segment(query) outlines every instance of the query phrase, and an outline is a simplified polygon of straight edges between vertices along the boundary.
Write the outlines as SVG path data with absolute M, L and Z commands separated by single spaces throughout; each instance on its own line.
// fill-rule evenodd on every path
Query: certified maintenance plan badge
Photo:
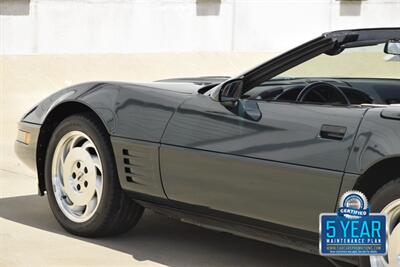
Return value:
M 320 255 L 344 255 L 348 256 L 369 255 L 387 255 L 387 233 L 386 216 L 378 213 L 374 214 L 369 214 L 368 201 L 364 194 L 358 191 L 349 191 L 342 196 L 339 202 L 337 213 L 328 213 L 320 215 Z

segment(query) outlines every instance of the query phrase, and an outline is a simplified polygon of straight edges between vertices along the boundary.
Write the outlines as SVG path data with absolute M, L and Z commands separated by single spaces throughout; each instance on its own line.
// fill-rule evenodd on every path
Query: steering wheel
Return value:
M 348 98 L 343 92 L 340 88 L 332 84 L 324 82 L 315 82 L 304 87 L 299 94 L 296 101 L 301 102 L 313 102 L 334 103 L 338 103 L 348 105 L 352 104 L 351 103 Z M 318 98 L 322 101 L 315 101 L 315 98 Z

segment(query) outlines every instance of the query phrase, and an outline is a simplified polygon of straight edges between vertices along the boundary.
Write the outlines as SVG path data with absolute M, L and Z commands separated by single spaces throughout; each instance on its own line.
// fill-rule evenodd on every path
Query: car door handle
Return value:
M 329 125 L 322 125 L 319 135 L 320 138 L 326 139 L 339 140 L 343 140 L 344 137 L 347 130 L 347 128 L 343 126 Z

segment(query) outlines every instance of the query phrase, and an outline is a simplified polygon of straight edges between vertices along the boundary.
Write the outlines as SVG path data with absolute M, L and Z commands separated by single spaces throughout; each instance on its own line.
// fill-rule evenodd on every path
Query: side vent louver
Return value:
M 133 155 L 130 155 L 128 149 L 123 149 L 122 152 L 123 156 L 123 160 L 125 167 L 124 166 L 126 181 L 132 183 L 138 183 L 134 180 L 133 175 L 134 177 L 134 162 Z
M 144 149 L 139 147 L 134 148 L 136 149 L 125 149 L 127 148 L 122 149 L 122 159 L 124 166 L 123 168 L 125 177 L 127 182 L 143 185 L 150 178 L 152 178 L 155 172 L 158 172 L 158 163 L 153 160 L 152 154 L 150 154 L 148 149 Z
M 121 186 L 124 190 L 158 196 L 164 196 L 163 190 L 160 177 L 159 154 L 159 144 L 157 144 L 116 137 L 111 137 L 118 172 L 118 176 Z

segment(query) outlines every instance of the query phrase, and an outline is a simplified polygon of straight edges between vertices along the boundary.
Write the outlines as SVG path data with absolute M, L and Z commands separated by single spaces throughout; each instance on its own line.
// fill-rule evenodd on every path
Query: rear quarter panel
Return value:
M 348 163 L 345 172 L 351 174 L 361 174 L 363 173 L 376 163 L 386 158 L 395 157 L 400 157 L 400 120 L 384 118 L 380 115 L 385 108 L 372 108 L 367 111 L 363 119 L 356 137 L 350 154 Z

